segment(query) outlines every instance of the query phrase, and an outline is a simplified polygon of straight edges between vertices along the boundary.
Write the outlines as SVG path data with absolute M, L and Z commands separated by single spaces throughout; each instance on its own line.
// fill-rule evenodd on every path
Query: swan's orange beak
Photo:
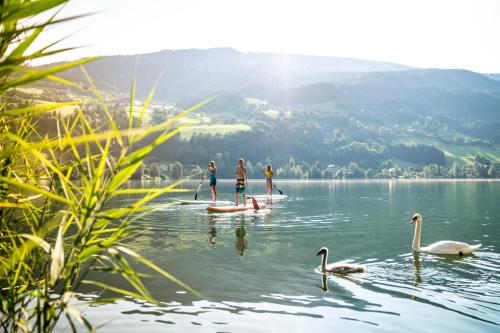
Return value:
M 321 250 L 317 253 L 316 257 L 317 256 L 323 253 L 323 251 Z
M 414 217 L 410 220 L 410 224 L 412 224 L 416 223 L 417 219 L 416 215 L 415 217 Z

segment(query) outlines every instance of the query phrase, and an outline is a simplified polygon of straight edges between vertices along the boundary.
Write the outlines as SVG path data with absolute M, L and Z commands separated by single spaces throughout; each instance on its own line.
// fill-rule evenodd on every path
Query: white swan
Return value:
M 434 254 L 449 255 L 456 254 L 460 255 L 469 254 L 480 247 L 481 247 L 481 244 L 474 245 L 470 245 L 466 243 L 446 240 L 444 241 L 439 241 L 425 247 L 420 247 L 421 232 L 422 224 L 422 216 L 419 214 L 414 214 L 410 223 L 416 225 L 412 248 L 415 252 L 422 252 Z
M 328 248 L 322 247 L 317 254 L 318 255 L 322 254 L 321 268 L 323 272 L 329 272 L 343 274 L 353 273 L 364 272 L 364 266 L 356 264 L 343 263 L 327 264 L 328 256 Z

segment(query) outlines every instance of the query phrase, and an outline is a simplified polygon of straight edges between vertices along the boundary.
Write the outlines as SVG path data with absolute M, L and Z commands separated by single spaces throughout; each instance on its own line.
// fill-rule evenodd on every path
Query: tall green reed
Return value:
M 77 290 L 84 283 L 116 293 L 155 302 L 136 271 L 131 267 L 131 261 L 140 262 L 190 292 L 199 295 L 195 290 L 128 247 L 125 240 L 135 232 L 131 225 L 135 217 L 152 209 L 148 203 L 165 193 L 183 191 L 177 188 L 179 181 L 164 188 L 136 189 L 126 187 L 126 182 L 153 149 L 178 133 L 177 120 L 210 101 L 205 101 L 156 126 L 144 128 L 142 121 L 155 90 L 154 86 L 137 117 L 132 113 L 135 96 L 135 83 L 132 82 L 127 127 L 118 126 L 100 93 L 82 66 L 90 87 L 107 118 L 106 123 L 96 127 L 85 110 L 85 102 L 78 100 L 59 103 L 15 107 L 5 98 L 0 105 L 0 327 L 4 332 L 51 332 L 63 317 L 74 332 L 83 325 L 90 331 L 95 331 L 92 325 L 73 305 Z M 0 98 L 13 89 L 44 79 L 77 89 L 79 85 L 56 76 L 60 72 L 96 60 L 91 58 L 46 67 L 39 71 L 26 66 L 27 62 L 63 52 L 69 49 L 53 49 L 53 44 L 30 52 L 34 42 L 46 27 L 75 18 L 57 19 L 55 14 L 41 23 L 27 24 L 27 19 L 58 10 L 68 0 L 42 0 L 36 1 L 0 0 Z M 119 276 L 127 281 L 131 288 L 123 289 L 98 281 L 88 279 L 87 275 L 92 269 Z M 52 112 L 56 133 L 41 134 L 37 127 L 37 117 Z M 130 195 L 137 199 L 130 206 L 119 208 L 108 208 L 108 202 L 121 195 Z M 59 114 L 57 110 L 66 106 L 74 106 L 74 114 L 70 117 Z

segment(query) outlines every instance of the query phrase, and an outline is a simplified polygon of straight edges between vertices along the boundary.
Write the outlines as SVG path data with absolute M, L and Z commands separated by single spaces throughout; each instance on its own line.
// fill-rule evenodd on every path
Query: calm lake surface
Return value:
M 275 181 L 279 188 L 289 196 L 287 201 L 274 202 L 269 208 L 257 213 L 221 214 L 208 213 L 203 206 L 161 206 L 171 201 L 171 196 L 160 197 L 155 203 L 159 209 L 137 221 L 143 232 L 131 241 L 135 249 L 204 295 L 202 300 L 141 266 L 136 267 L 151 276 L 145 281 L 152 293 L 163 304 L 153 305 L 129 298 L 113 303 L 88 306 L 84 312 L 92 323 L 103 326 L 97 330 L 104 332 L 269 332 L 400 332 L 407 331 L 430 332 L 500 332 L 500 182 L 476 181 L 286 182 Z M 408 221 L 416 211 L 423 215 L 422 246 L 442 239 L 484 244 L 474 255 L 462 257 L 415 254 L 411 250 L 414 228 Z M 322 246 L 330 247 L 330 262 L 345 261 L 366 264 L 366 273 L 345 277 L 320 274 L 320 258 L 315 255 Z M 233 182 L 221 182 L 217 185 L 220 200 L 234 200 Z M 255 195 L 264 193 L 265 183 L 250 182 Z M 198 199 L 209 200 L 208 186 L 203 186 Z M 118 277 L 111 281 L 108 275 L 107 282 L 119 287 L 127 286 Z M 176 198 L 193 199 L 194 193 L 175 195 Z M 97 290 L 81 290 L 91 299 Z M 186 188 L 196 189 L 198 182 L 185 183 Z M 142 185 L 156 187 L 166 184 L 150 182 Z M 127 205 L 132 199 L 125 198 L 116 205 Z

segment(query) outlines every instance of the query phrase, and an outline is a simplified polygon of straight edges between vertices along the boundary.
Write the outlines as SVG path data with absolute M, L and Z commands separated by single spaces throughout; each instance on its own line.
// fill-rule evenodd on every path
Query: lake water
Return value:
M 275 182 L 289 198 L 285 201 L 275 202 L 264 211 L 235 214 L 213 214 L 198 206 L 176 206 L 159 209 L 138 221 L 144 231 L 131 242 L 135 249 L 204 295 L 202 300 L 140 266 L 136 267 L 151 275 L 146 284 L 161 304 L 153 305 L 129 298 L 113 303 L 89 306 L 85 311 L 86 316 L 104 332 L 329 332 L 341 330 L 345 332 L 500 332 L 500 182 L 486 181 L 473 181 L 291 182 Z M 418 212 L 423 216 L 422 245 L 446 239 L 484 245 L 472 256 L 441 256 L 413 253 L 411 249 L 414 227 L 408 223 L 411 215 Z M 322 246 L 330 247 L 330 262 L 344 260 L 364 264 L 367 272 L 346 277 L 320 274 L 320 258 L 315 255 Z M 233 200 L 233 182 L 220 182 L 218 186 L 219 200 Z M 264 193 L 265 183 L 251 183 L 252 191 Z M 198 198 L 206 201 L 209 196 L 206 185 Z M 154 203 L 160 205 L 171 200 L 167 195 Z M 112 283 L 119 287 L 127 286 L 117 278 Z M 198 182 L 186 183 L 186 188 L 197 188 Z M 192 198 L 195 194 L 178 194 L 178 198 Z M 126 205 L 131 199 L 124 198 L 118 205 Z M 92 290 L 82 290 L 91 298 Z

